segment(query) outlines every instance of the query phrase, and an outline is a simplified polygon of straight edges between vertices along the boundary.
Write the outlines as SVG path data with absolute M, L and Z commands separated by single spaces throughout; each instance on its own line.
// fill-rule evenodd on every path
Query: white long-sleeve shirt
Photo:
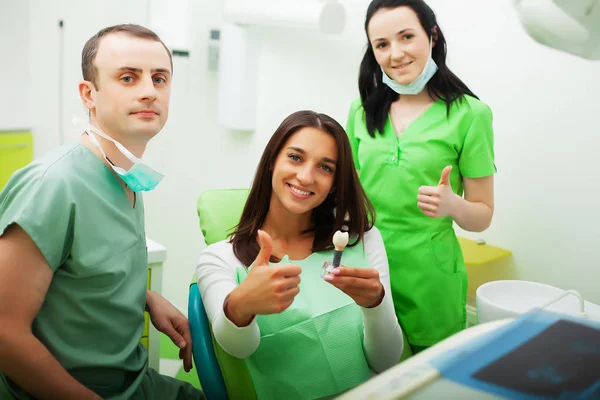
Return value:
M 260 331 L 255 317 L 248 326 L 238 327 L 226 317 L 223 306 L 226 296 L 237 287 L 236 269 L 244 266 L 234 253 L 232 244 L 225 240 L 208 246 L 200 255 L 196 271 L 198 286 L 208 318 L 211 323 L 215 339 L 224 350 L 235 357 L 243 359 L 254 353 L 260 344 Z M 385 295 L 380 305 L 372 308 L 361 308 L 363 316 L 364 334 L 363 345 L 368 364 L 373 371 L 379 373 L 391 367 L 399 362 L 403 349 L 402 332 L 396 317 L 392 300 L 387 256 L 381 235 L 378 229 L 374 227 L 364 234 L 364 245 L 370 266 L 378 270 L 381 282 L 385 290 Z

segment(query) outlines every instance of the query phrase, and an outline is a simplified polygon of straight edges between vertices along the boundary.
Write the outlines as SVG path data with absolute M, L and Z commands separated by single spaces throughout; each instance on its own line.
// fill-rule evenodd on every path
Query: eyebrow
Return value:
M 396 32 L 396 36 L 402 35 L 408 31 L 413 30 L 413 28 L 406 28 L 404 29 L 403 29 L 397 33 Z M 385 38 L 378 38 L 373 40 L 374 43 L 379 41 L 383 41 L 387 39 Z
M 118 71 L 123 72 L 132 72 L 140 74 L 144 71 L 140 68 L 130 67 L 125 66 L 123 67 L 118 68 Z M 151 69 L 152 74 L 157 73 L 165 73 L 170 75 L 171 73 L 170 69 L 162 68 Z
M 300 148 L 291 146 L 287 149 L 293 150 L 297 152 L 302 154 L 306 154 L 306 151 Z M 323 160 L 321 161 L 328 163 L 335 165 L 336 165 L 336 161 L 330 158 L 326 157 L 325 157 L 321 159 Z

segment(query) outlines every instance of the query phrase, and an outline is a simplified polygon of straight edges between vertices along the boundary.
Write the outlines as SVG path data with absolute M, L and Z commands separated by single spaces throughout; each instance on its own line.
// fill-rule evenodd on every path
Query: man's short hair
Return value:
M 149 29 L 139 25 L 133 24 L 121 24 L 108 27 L 101 30 L 89 39 L 86 43 L 82 51 L 82 60 L 81 64 L 83 79 L 92 82 L 97 91 L 99 87 L 97 82 L 98 74 L 96 65 L 94 64 L 100 43 L 102 38 L 110 34 L 119 33 L 123 33 L 135 37 L 160 42 L 164 47 L 169 55 L 171 66 L 171 70 L 173 70 L 173 64 L 171 51 L 169 49 L 156 33 Z

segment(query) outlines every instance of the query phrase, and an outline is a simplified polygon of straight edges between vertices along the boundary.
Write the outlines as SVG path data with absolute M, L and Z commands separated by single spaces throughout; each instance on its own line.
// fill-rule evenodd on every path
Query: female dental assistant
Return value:
M 383 237 L 389 261 L 391 285 L 396 314 L 414 354 L 465 328 L 466 324 L 466 310 L 467 276 L 462 253 L 453 228 L 453 221 L 467 231 L 483 231 L 490 225 L 493 213 L 493 175 L 496 171 L 494 161 L 492 113 L 446 65 L 446 42 L 432 10 L 422 0 L 375 0 L 368 6 L 365 27 L 369 43 L 360 67 L 359 80 L 360 97 L 352 103 L 348 118 L 347 129 L 360 179 L 377 213 L 377 226 Z

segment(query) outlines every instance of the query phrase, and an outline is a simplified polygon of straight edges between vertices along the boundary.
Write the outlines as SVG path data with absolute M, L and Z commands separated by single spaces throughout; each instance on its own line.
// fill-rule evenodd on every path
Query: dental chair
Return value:
M 244 361 L 231 356 L 222 349 L 215 340 L 203 305 L 202 298 L 199 292 L 194 274 L 189 290 L 188 313 L 192 337 L 192 352 L 197 373 L 203 390 L 208 400 L 241 399 L 256 399 L 254 387 Z M 232 189 L 228 190 L 212 190 L 203 192 L 198 198 L 197 209 L 201 230 L 207 245 L 226 239 L 228 235 L 238 223 L 249 192 L 249 189 Z

